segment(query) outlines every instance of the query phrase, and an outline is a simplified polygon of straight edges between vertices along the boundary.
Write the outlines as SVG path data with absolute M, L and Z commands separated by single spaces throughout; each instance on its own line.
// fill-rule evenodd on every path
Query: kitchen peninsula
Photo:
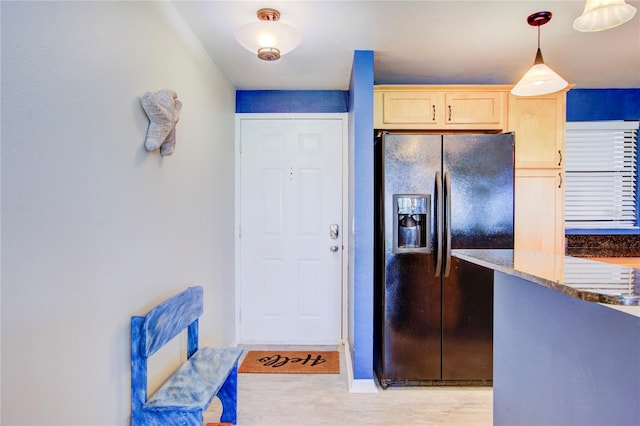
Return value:
M 640 361 L 640 269 L 547 253 L 515 250 L 453 250 L 454 257 L 494 270 L 494 425 L 640 425 Z

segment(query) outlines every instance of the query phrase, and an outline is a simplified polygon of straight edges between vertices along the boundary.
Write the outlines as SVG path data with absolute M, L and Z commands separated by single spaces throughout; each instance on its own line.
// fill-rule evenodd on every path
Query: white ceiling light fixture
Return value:
M 552 93 L 563 89 L 568 86 L 568 82 L 552 70 L 544 63 L 540 47 L 540 27 L 548 22 L 552 18 L 552 13 L 547 11 L 541 11 L 528 16 L 527 21 L 529 25 L 538 27 L 538 47 L 533 66 L 529 70 L 511 90 L 512 94 L 518 96 L 537 96 Z
M 636 8 L 628 4 L 623 0 L 586 0 L 585 8 L 581 16 L 574 20 L 573 28 L 582 32 L 594 32 L 609 29 L 620 25 L 632 19 L 636 13 Z
M 235 33 L 235 37 L 238 42 L 249 51 L 257 54 L 258 58 L 267 61 L 279 60 L 281 56 L 286 54 L 294 49 L 300 44 L 302 37 L 298 29 L 290 25 L 279 22 L 280 14 L 279 10 L 268 8 L 264 8 L 257 11 L 257 16 L 260 22 L 254 22 L 246 24 L 238 28 Z

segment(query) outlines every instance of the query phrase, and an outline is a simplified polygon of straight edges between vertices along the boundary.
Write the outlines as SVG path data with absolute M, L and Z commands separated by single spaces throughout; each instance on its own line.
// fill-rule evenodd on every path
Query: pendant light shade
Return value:
M 581 16 L 576 19 L 573 25 L 574 29 L 583 32 L 591 32 L 600 31 L 618 26 L 632 19 L 636 13 L 636 8 L 628 4 L 623 0 L 586 0 L 585 8 Z
M 290 25 L 278 22 L 281 13 L 274 9 L 260 9 L 257 13 L 259 21 L 246 24 L 238 28 L 235 33 L 236 40 L 244 47 L 251 52 L 257 54 L 258 58 L 269 61 L 277 60 L 283 55 L 288 53 L 297 47 L 300 43 L 302 39 L 301 35 L 298 29 Z
M 533 66 L 525 74 L 512 89 L 511 93 L 516 96 L 537 96 L 552 93 L 563 89 L 568 86 L 568 82 L 556 73 L 544 63 L 540 47 L 540 26 L 545 24 L 551 19 L 552 13 L 546 12 L 538 12 L 529 16 L 527 20 L 529 25 L 538 27 L 538 47 Z
M 538 47 L 535 63 L 512 89 L 511 93 L 517 96 L 534 96 L 552 93 L 564 89 L 569 83 L 556 73 L 543 62 L 540 49 Z

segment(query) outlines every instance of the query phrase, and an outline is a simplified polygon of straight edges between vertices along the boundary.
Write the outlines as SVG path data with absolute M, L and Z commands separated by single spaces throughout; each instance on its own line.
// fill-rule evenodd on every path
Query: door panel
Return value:
M 451 176 L 451 248 L 513 248 L 513 201 L 514 167 L 513 140 L 511 135 L 461 135 L 444 137 L 444 170 Z M 443 278 L 442 380 L 483 380 L 488 383 L 492 380 L 493 276 L 492 270 L 452 258 L 449 276 Z
M 513 248 L 513 215 L 514 155 L 512 135 L 444 135 L 444 172 L 448 172 L 451 178 L 451 201 L 452 219 L 451 228 L 452 248 Z
M 516 179 L 515 215 L 516 219 L 515 240 L 515 247 L 520 250 L 529 250 L 560 254 L 564 254 L 564 196 L 563 175 L 560 169 L 518 169 Z
M 342 236 L 332 240 L 329 235 L 329 225 L 336 224 L 342 230 L 342 149 L 343 121 L 339 119 L 314 120 L 290 119 L 248 119 L 241 121 L 241 190 L 240 280 L 240 341 L 245 342 L 284 343 L 290 344 L 337 343 L 341 338 L 342 276 Z M 339 250 L 335 252 L 328 250 L 331 245 L 339 246 Z
M 382 284 L 382 347 L 381 378 L 393 382 L 440 380 L 441 330 L 441 286 L 435 270 L 437 249 L 437 243 L 435 214 L 436 208 L 435 176 L 441 169 L 441 137 L 437 135 L 389 135 L 383 138 L 383 167 L 384 227 L 384 255 L 385 269 Z M 429 253 L 394 253 L 393 215 L 398 213 L 394 202 L 394 194 L 409 194 L 430 195 L 431 203 L 428 221 L 430 232 L 428 239 Z
M 472 264 L 453 257 L 449 276 L 443 280 L 442 373 L 442 380 L 452 380 L 469 381 L 483 380 L 488 383 L 492 380 L 493 366 L 493 270 Z

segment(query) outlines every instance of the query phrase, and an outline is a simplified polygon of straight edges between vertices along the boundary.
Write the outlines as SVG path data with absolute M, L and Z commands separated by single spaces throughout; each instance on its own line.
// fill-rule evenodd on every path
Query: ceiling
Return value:
M 572 29 L 572 22 L 582 13 L 585 0 L 546 1 L 516 0 L 494 1 L 329 1 L 189 1 L 173 0 L 173 4 L 219 68 L 237 89 L 347 90 L 349 82 L 354 50 L 371 50 L 375 52 L 374 76 L 375 84 L 515 84 L 533 63 L 537 47 L 537 29 L 527 24 L 526 17 L 535 11 L 546 10 L 553 12 L 552 20 L 541 28 L 541 48 L 546 64 L 578 88 L 619 88 L 640 87 L 640 12 L 630 21 L 618 27 L 600 32 L 582 33 Z M 256 11 L 263 7 L 274 7 L 282 13 L 280 21 L 297 27 L 303 34 L 302 44 L 278 61 L 268 62 L 259 59 L 236 42 L 233 35 L 236 28 L 246 23 L 256 21 Z M 640 0 L 626 1 L 640 10 Z

